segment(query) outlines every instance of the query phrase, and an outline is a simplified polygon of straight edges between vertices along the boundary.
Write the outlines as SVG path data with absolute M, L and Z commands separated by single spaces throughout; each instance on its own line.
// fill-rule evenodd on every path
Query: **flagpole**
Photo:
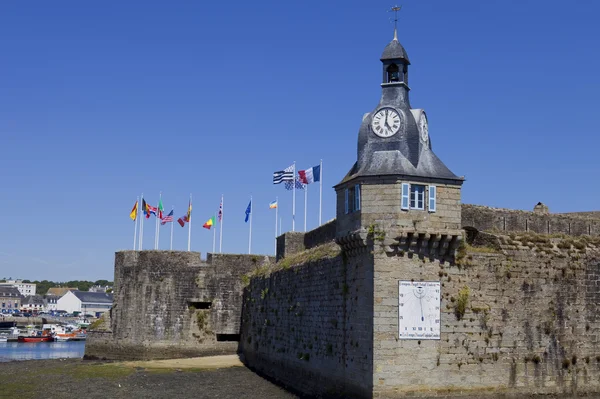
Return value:
M 139 212 L 139 197 L 137 197 L 136 202 L 136 218 L 134 221 L 134 232 L 133 249 L 135 252 L 136 248 L 137 234 L 138 220 L 137 220 Z
M 142 212 L 142 214 L 140 218 L 140 227 L 139 242 L 138 249 L 139 251 L 143 250 L 143 221 L 145 216 L 144 211 L 145 213 L 145 209 L 143 209 Z M 140 203 L 141 205 L 144 201 L 143 192 L 141 196 L 141 201 Z
M 308 184 L 305 184 L 304 187 L 304 214 L 304 232 L 308 231 L 307 230 L 307 194 Z
M 160 210 L 159 208 L 162 202 L 162 192 L 160 192 L 159 197 L 159 203 L 157 204 L 156 223 L 156 248 L 154 249 L 158 250 L 159 246 L 160 231 L 160 227 L 159 220 Z
M 322 192 L 323 172 L 323 167 L 322 165 L 323 163 L 321 158 L 320 163 L 320 177 L 319 181 L 320 185 L 319 204 L 319 227 L 322 223 Z
M 276 205 L 277 205 L 275 209 L 276 209 L 275 226 L 275 255 L 277 251 L 277 239 L 278 233 L 277 235 L 278 219 L 278 197 L 276 197 Z
M 215 253 L 216 237 L 216 226 L 213 226 L 213 249 L 212 253 L 214 254 Z M 215 218 L 216 220 L 216 216 L 215 214 Z
M 293 190 L 293 206 L 292 225 L 292 231 L 295 231 L 295 202 L 296 194 L 295 196 L 296 189 L 295 191 L 296 179 L 296 163 L 294 160 L 293 167 L 293 178 L 292 182 Z
M 172 252 L 173 248 L 173 230 L 174 220 L 171 220 L 171 228 L 170 245 L 170 249 Z M 174 215 L 174 206 L 172 206 L 172 212 L 170 212 Z M 174 218 L 174 216 L 172 217 Z
M 191 245 L 190 247 L 191 241 L 191 223 L 192 225 L 191 213 L 189 214 L 188 227 L 188 253 L 191 249 Z M 190 193 L 190 199 L 189 206 L 191 206 L 192 202 L 192 196 Z M 188 206 L 188 210 L 189 212 L 189 208 Z
M 223 202 L 224 200 L 224 196 L 222 193 L 221 206 L 221 211 L 220 230 L 220 236 L 219 249 L 219 253 L 222 253 L 222 234 L 223 226 L 224 210 L 224 206 Z
M 250 212 L 249 219 L 250 223 L 249 230 L 249 250 L 248 252 L 250 255 L 251 251 L 252 231 L 252 197 L 251 195 L 250 202 Z

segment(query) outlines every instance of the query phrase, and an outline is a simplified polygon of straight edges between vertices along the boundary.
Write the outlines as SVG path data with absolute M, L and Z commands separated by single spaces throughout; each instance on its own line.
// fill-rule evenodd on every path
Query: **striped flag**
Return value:
M 278 208 L 278 204 L 277 199 L 276 201 L 272 201 L 269 205 L 269 208 L 272 209 Z
M 294 165 L 292 165 L 287 168 L 286 169 L 281 171 L 277 171 L 273 173 L 273 184 L 279 184 L 282 182 L 293 181 L 294 179 Z
M 161 220 L 161 225 L 165 225 L 166 223 L 173 222 L 173 209 L 168 215 L 164 216 Z

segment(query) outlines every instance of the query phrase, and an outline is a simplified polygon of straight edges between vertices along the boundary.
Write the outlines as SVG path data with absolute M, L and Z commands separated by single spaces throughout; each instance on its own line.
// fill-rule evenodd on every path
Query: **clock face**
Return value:
M 441 318 L 440 301 L 440 282 L 421 282 L 399 281 L 399 339 L 440 340 L 440 322 Z
M 427 142 L 429 138 L 428 135 L 428 126 L 427 119 L 424 113 L 422 113 L 420 117 L 419 124 L 419 130 L 421 135 L 421 139 L 425 142 Z
M 391 108 L 383 108 L 377 111 L 373 117 L 371 125 L 373 131 L 377 136 L 385 138 L 390 137 L 397 133 L 401 128 L 403 123 L 403 119 L 399 113 L 395 110 Z

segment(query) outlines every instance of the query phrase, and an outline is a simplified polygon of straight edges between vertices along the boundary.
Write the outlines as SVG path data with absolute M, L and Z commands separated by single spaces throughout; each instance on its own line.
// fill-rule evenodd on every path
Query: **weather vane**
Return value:
M 397 23 L 398 19 L 397 17 L 398 11 L 400 11 L 402 7 L 403 6 L 396 6 L 398 5 L 394 6 L 388 11 L 396 13 L 395 14 L 394 17 L 394 24 L 395 30 L 394 28 L 394 33 L 395 39 L 397 36 Z

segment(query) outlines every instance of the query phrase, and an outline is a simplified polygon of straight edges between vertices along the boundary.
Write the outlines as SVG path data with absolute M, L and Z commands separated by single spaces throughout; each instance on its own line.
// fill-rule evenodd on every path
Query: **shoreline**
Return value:
M 155 361 L 124 362 L 78 359 L 13 360 L 1 363 L 0 384 L 0 398 L 12 398 L 65 397 L 69 395 L 90 398 L 162 398 L 177 399 L 217 397 L 227 399 L 252 398 L 280 398 L 285 399 L 297 397 L 278 386 L 260 377 L 242 365 L 236 355 L 204 358 L 161 360 Z

